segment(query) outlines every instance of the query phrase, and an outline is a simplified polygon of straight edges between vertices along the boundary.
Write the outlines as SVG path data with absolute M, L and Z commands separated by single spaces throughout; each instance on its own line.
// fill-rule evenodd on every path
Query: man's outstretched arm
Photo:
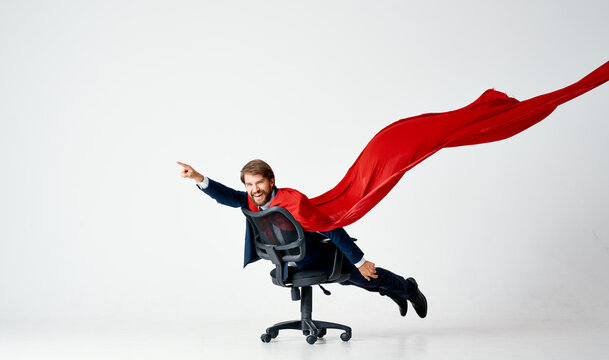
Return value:
M 242 191 L 238 191 L 221 184 L 212 180 L 208 177 L 206 177 L 194 170 L 190 165 L 179 162 L 177 162 L 183 169 L 181 170 L 180 175 L 185 178 L 190 178 L 196 181 L 198 188 L 221 204 L 232 207 L 247 207 L 247 193 Z
M 199 173 L 193 168 L 189 165 L 178 161 L 177 162 L 178 165 L 182 166 L 182 168 L 180 172 L 180 175 L 184 178 L 189 178 L 194 180 L 198 183 L 203 182 L 203 181 L 205 177 L 201 174 Z

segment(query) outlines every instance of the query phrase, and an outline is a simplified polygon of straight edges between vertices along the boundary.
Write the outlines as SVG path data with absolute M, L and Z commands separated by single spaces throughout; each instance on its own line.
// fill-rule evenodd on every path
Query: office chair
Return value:
M 318 339 L 326 335 L 327 329 L 340 329 L 345 331 L 339 337 L 344 341 L 349 341 L 352 331 L 350 327 L 340 324 L 312 319 L 312 285 L 319 285 L 327 296 L 331 294 L 321 286 L 321 284 L 346 281 L 349 277 L 349 272 L 343 272 L 343 263 L 344 255 L 336 248 L 332 242 L 320 233 L 311 233 L 313 237 L 310 241 L 321 241 L 324 245 L 334 249 L 334 260 L 331 273 L 322 271 L 300 270 L 294 266 L 288 266 L 288 263 L 301 261 L 305 257 L 306 247 L 305 233 L 302 227 L 287 210 L 281 207 L 273 207 L 260 212 L 253 212 L 246 209 L 242 209 L 252 228 L 254 235 L 254 243 L 257 254 L 262 258 L 270 261 L 276 266 L 270 274 L 275 285 L 291 288 L 292 301 L 300 301 L 301 319 L 278 323 L 268 328 L 261 336 L 261 340 L 266 343 L 278 336 L 280 330 L 288 329 L 301 330 L 306 337 L 306 341 L 310 344 L 314 344 Z

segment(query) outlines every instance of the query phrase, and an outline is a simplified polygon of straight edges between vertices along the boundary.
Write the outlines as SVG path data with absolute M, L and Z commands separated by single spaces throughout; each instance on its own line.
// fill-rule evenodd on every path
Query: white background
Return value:
M 241 270 L 245 220 L 239 210 L 222 207 L 196 189 L 193 181 L 181 178 L 175 160 L 189 163 L 202 173 L 239 189 L 238 169 L 251 158 L 264 158 L 274 167 L 279 187 L 295 187 L 313 198 L 336 185 L 372 135 L 393 121 L 422 113 L 448 111 L 467 105 L 490 87 L 522 100 L 569 85 L 608 60 L 609 4 L 605 1 L 258 1 L 1 1 L 0 10 L 0 327 L 27 323 L 182 322 L 222 324 L 221 319 L 268 319 L 270 307 L 277 321 L 298 316 L 286 290 L 273 286 L 267 274 L 271 264 L 260 262 Z M 609 319 L 609 144 L 609 88 L 606 84 L 563 105 L 541 123 L 508 140 L 490 144 L 442 150 L 406 174 L 392 192 L 364 218 L 347 228 L 371 261 L 405 276 L 414 276 L 429 299 L 429 319 L 453 321 L 483 319 Z M 376 324 L 402 321 L 390 300 L 352 287 L 332 286 L 333 296 L 325 299 L 316 291 L 315 312 Z

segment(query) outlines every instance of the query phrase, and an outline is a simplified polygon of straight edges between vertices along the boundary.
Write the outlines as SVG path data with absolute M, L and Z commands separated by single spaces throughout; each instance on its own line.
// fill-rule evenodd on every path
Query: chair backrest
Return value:
M 272 261 L 276 265 L 280 265 L 286 262 L 296 262 L 301 260 L 305 257 L 306 247 L 305 234 L 302 227 L 285 208 L 275 206 L 260 212 L 254 212 L 242 208 L 242 211 L 251 225 L 254 233 L 254 242 L 256 251 L 259 257 Z

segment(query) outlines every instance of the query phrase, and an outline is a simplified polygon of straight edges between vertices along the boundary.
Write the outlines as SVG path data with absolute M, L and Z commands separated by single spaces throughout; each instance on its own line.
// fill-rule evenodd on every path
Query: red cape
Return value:
M 609 61 L 578 82 L 559 90 L 523 101 L 519 101 L 495 90 L 487 90 L 473 103 L 463 108 L 449 112 L 425 114 L 396 121 L 379 132 L 367 145 L 343 178 L 334 188 L 319 196 L 309 199 L 303 194 L 293 189 L 279 189 L 270 206 L 281 206 L 287 209 L 303 226 L 306 231 L 325 231 L 348 225 L 358 220 L 376 205 L 397 183 L 404 174 L 413 167 L 442 148 L 486 143 L 506 139 L 534 125 L 552 113 L 557 106 L 574 98 L 600 85 L 609 80 Z M 258 211 L 252 204 L 250 199 L 250 209 Z

